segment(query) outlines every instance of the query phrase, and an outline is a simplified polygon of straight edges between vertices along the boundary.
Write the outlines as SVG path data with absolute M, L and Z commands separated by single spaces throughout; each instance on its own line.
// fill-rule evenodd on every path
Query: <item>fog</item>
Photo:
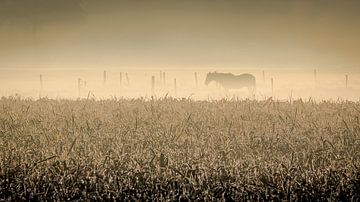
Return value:
M 231 72 L 235 74 L 250 73 L 256 77 L 256 92 L 253 94 L 249 92 L 247 88 L 227 90 L 223 89 L 219 83 L 213 81 L 208 85 L 204 84 L 205 79 L 208 72 L 220 71 L 216 68 L 202 69 L 150 69 L 133 68 L 123 69 L 107 69 L 105 81 L 104 78 L 104 71 L 96 69 L 61 69 L 53 68 L 51 69 L 2 69 L 0 79 L 0 95 L 5 96 L 12 96 L 16 95 L 25 98 L 29 97 L 35 99 L 41 98 L 62 99 L 66 98 L 77 99 L 77 98 L 88 99 L 129 98 L 142 98 L 151 99 L 151 96 L 158 98 L 170 97 L 183 98 L 190 98 L 196 100 L 245 99 L 258 99 L 262 100 L 271 97 L 275 99 L 290 101 L 296 99 L 311 99 L 316 101 L 327 100 L 349 100 L 358 101 L 360 89 L 360 71 L 354 70 L 316 70 L 316 80 L 314 74 L 314 70 L 297 68 L 289 69 L 280 69 L 276 68 L 260 69 L 253 68 L 243 69 L 222 69 L 222 72 Z M 154 87 L 152 91 L 152 79 L 153 75 L 155 80 Z M 348 75 L 348 83 L 346 87 L 345 75 Z M 273 79 L 273 91 L 271 87 L 271 79 Z M 197 83 L 195 79 L 195 71 L 197 75 Z M 42 78 L 42 83 L 40 80 L 40 74 Z M 165 73 L 165 82 L 163 75 Z
M 204 87 L 205 74 L 210 71 L 254 74 L 257 80 L 257 91 L 255 97 L 260 99 L 272 96 L 282 99 L 315 97 L 319 99 L 359 99 L 360 41 L 360 2 L 355 0 L 343 1 L 283 1 L 279 0 L 237 1 L 233 0 L 221 1 L 200 0 L 196 1 L 164 1 L 66 0 L 2 0 L 0 6 L 0 95 L 5 96 L 19 94 L 26 97 L 75 98 L 79 96 L 77 78 L 81 78 L 80 97 L 92 96 L 105 98 L 116 97 L 166 96 L 175 96 L 174 79 L 178 79 L 176 97 L 192 97 L 196 99 L 231 97 L 248 98 L 248 92 L 244 89 L 227 92 L 214 83 Z M 120 85 L 119 76 L 120 72 L 129 76 L 129 85 Z M 155 76 L 155 92 L 151 93 L 151 76 Z M 160 71 L 166 73 L 166 83 L 160 82 Z M 43 76 L 43 89 L 40 90 L 39 74 Z M 107 82 L 103 84 L 103 73 L 107 70 Z M 271 92 L 270 78 L 274 80 L 274 91 Z M 198 84 L 196 88 L 194 73 L 198 72 Z M 345 87 L 345 74 L 349 77 L 348 88 Z M 313 73 L 315 68 L 318 72 L 316 82 Z M 261 74 L 265 70 L 265 81 Z

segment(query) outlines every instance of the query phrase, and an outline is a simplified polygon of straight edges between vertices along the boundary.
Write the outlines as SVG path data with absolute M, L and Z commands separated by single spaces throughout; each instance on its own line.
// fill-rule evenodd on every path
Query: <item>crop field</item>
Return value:
M 40 99 L 36 100 L 9 97 L 0 99 L 0 200 L 120 200 L 142 201 L 147 200 L 174 201 L 237 201 L 242 200 L 333 201 L 360 201 L 360 103 L 348 101 L 325 101 L 317 102 L 310 100 L 279 101 L 271 99 L 259 100 L 244 100 L 229 99 L 198 101 L 187 99 L 163 98 L 114 99 L 98 100 L 89 99 L 67 100 Z

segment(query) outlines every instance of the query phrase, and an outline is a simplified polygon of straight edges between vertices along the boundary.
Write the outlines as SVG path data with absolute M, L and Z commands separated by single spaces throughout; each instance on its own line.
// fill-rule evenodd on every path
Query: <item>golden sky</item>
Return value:
M 149 1 L 143 0 L 134 1 L 108 0 L 83 0 L 81 4 L 74 0 L 2 0 L 0 4 L 0 66 L 54 66 L 58 65 L 65 66 L 77 65 L 88 66 L 164 66 L 168 67 L 195 66 L 201 67 L 216 66 L 308 66 L 349 66 L 360 67 L 360 1 L 354 0 L 271 0 L 223 0 L 180 0 Z

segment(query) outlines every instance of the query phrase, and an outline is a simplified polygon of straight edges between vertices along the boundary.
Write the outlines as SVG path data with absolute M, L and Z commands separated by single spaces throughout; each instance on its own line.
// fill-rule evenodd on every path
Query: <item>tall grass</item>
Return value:
M 246 100 L 193 101 L 188 99 L 178 99 L 166 98 L 161 99 L 81 100 L 74 101 L 41 99 L 36 101 L 12 97 L 0 99 L 0 200 L 74 200 L 78 199 L 91 200 L 173 200 L 177 201 L 196 200 L 310 200 L 360 200 L 360 102 L 319 102 L 297 100 L 290 102 L 282 102 L 269 99 L 264 101 Z

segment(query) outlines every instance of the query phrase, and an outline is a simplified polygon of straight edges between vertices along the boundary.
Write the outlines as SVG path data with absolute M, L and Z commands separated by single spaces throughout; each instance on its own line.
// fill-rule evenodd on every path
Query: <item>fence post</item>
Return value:
M 81 94 L 80 95 L 81 91 L 81 80 L 82 79 L 78 78 L 78 98 L 80 98 Z
M 103 76 L 103 85 L 107 84 L 106 83 L 106 73 L 107 73 L 104 69 Z
M 315 84 L 317 80 L 317 71 L 318 70 L 314 69 L 314 80 Z
M 263 69 L 262 73 L 263 83 L 265 83 L 265 71 Z
M 166 82 L 165 71 L 164 73 L 163 71 L 163 84 L 165 88 Z
M 121 73 L 120 71 L 119 78 L 120 88 L 122 85 L 122 71 Z
M 43 86 L 43 80 L 42 75 L 41 73 L 39 78 L 40 80 L 40 87 L 39 98 L 43 97 L 42 96 Z
M 128 73 L 125 73 L 125 75 L 127 82 L 128 87 L 129 85 L 129 80 Z
M 177 95 L 177 82 L 175 77 L 174 79 L 174 90 L 175 98 Z
M 345 87 L 348 88 L 348 75 L 345 75 Z
M 273 83 L 273 78 L 271 78 L 271 86 L 272 96 L 274 92 Z
M 196 88 L 198 88 L 198 81 L 197 72 L 195 72 L 195 80 Z
M 152 97 L 155 93 L 155 76 L 152 76 L 151 79 L 151 89 Z

